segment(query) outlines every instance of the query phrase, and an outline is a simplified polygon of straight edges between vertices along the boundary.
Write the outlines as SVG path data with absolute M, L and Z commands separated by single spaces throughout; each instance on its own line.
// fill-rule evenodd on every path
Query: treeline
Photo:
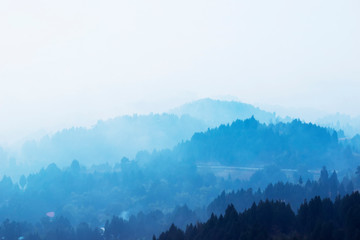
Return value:
M 123 157 L 134 158 L 137 152 L 146 150 L 151 152 L 155 149 L 161 149 L 172 148 L 181 141 L 190 139 L 195 132 L 204 131 L 209 127 L 203 121 L 193 118 L 189 115 L 179 116 L 172 114 L 151 114 L 147 115 L 142 115 L 124 116 L 104 121 L 98 121 L 95 125 L 90 128 L 81 127 L 75 128 L 65 129 L 54 134 L 45 136 L 38 141 L 28 141 L 24 143 L 20 151 L 15 154 L 8 153 L 7 159 L 15 158 L 22 168 L 22 172 L 28 172 L 29 168 L 33 171 L 38 169 L 51 163 L 55 163 L 59 166 L 63 167 L 69 165 L 73 159 L 81 159 L 86 166 L 108 162 L 113 164 L 119 161 Z M 15 172 L 17 171 L 11 168 L 16 166 L 9 166 L 9 170 Z
M 157 216 L 151 215 L 138 219 L 132 219 L 126 221 L 118 217 L 114 217 L 106 223 L 104 227 L 92 228 L 86 223 L 82 223 L 74 228 L 67 219 L 62 217 L 51 219 L 44 219 L 39 223 L 34 225 L 23 222 L 13 222 L 6 219 L 0 226 L 0 239 L 13 240 L 23 239 L 30 240 L 40 240 L 44 239 L 59 240 L 103 240 L 150 239 L 167 240 L 238 239 L 312 239 L 316 240 L 349 239 L 360 239 L 360 195 L 358 191 L 343 197 L 338 197 L 333 201 L 327 197 L 323 199 L 318 196 L 302 203 L 296 215 L 288 203 L 281 201 L 265 200 L 251 206 L 242 212 L 238 212 L 232 204 L 228 206 L 224 214 L 218 215 L 212 214 L 206 222 L 202 223 L 198 222 L 189 224 L 184 231 L 173 224 L 157 238 L 149 233 L 145 236 L 143 231 L 152 232 L 153 222 L 157 220 Z M 136 221 L 137 225 L 130 223 Z
M 69 165 L 73 159 L 79 159 L 88 167 L 92 164 L 99 164 L 105 162 L 115 163 L 123 157 L 134 158 L 137 152 L 145 150 L 150 151 L 172 148 L 182 141 L 188 140 L 196 132 L 200 132 L 226 123 L 230 123 L 238 119 L 247 119 L 253 115 L 262 122 L 277 121 L 275 114 L 264 111 L 247 104 L 236 102 L 219 101 L 208 99 L 203 99 L 174 109 L 171 113 L 123 116 L 103 121 L 99 121 L 90 128 L 78 127 L 63 130 L 51 135 L 47 135 L 36 141 L 26 141 L 19 151 L 2 151 L 0 146 L 0 161 L 4 165 L 0 170 L 0 174 L 6 173 L 16 175 L 20 172 L 25 173 L 37 170 L 44 166 L 54 163 L 61 167 Z M 16 166 L 14 158 L 18 164 Z
M 356 175 L 352 180 L 346 177 L 340 182 L 335 171 L 334 170 L 330 176 L 326 168 L 324 166 L 321 171 L 319 180 L 313 181 L 308 180 L 304 183 L 301 176 L 298 183 L 280 182 L 274 184 L 270 183 L 262 192 L 260 189 L 254 191 L 250 188 L 246 190 L 242 189 L 237 191 L 233 191 L 226 193 L 224 191 L 210 203 L 207 209 L 208 214 L 214 213 L 218 215 L 224 213 L 224 212 L 228 205 L 233 204 L 238 211 L 242 211 L 250 207 L 255 202 L 259 202 L 266 199 L 279 200 L 290 204 L 292 208 L 296 211 L 303 202 L 304 199 L 310 199 L 316 196 L 319 196 L 323 198 L 329 198 L 333 200 L 338 196 L 343 196 L 352 193 L 354 190 L 354 182 L 356 187 L 360 187 L 358 184 L 360 181 L 360 167 L 359 167 Z
M 295 120 L 289 123 L 263 124 L 252 117 L 243 121 L 238 120 L 229 125 L 222 125 L 217 128 L 211 129 L 205 132 L 194 134 L 190 141 L 177 146 L 174 151 L 185 159 L 192 160 L 198 162 L 218 162 L 224 165 L 235 166 L 249 166 L 253 167 L 261 166 L 274 165 L 280 168 L 304 169 L 318 169 L 324 166 L 334 169 L 340 170 L 356 167 L 360 161 L 360 157 L 352 152 L 351 148 L 339 143 L 336 131 L 318 126 L 311 123 L 304 123 L 299 120 Z
M 155 234 L 159 234 L 166 229 L 173 223 L 181 229 L 185 229 L 187 225 L 203 221 L 213 214 L 212 219 L 215 215 L 220 216 L 227 212 L 226 208 L 231 204 L 239 213 L 250 208 L 257 203 L 261 204 L 268 199 L 272 201 L 279 201 L 292 207 L 292 211 L 296 212 L 304 202 L 304 199 L 310 199 L 317 195 L 335 201 L 336 197 L 352 193 L 354 189 L 353 181 L 358 181 L 360 177 L 359 173 L 356 178 L 350 179 L 343 179 L 340 184 L 334 171 L 330 176 L 326 168 L 322 168 L 320 177 L 318 181 L 308 181 L 304 184 L 300 178 L 298 183 L 294 184 L 281 182 L 274 184 L 269 184 L 263 191 L 259 189 L 254 192 L 250 189 L 234 192 L 222 193 L 209 204 L 207 208 L 191 210 L 186 205 L 177 207 L 173 211 L 166 213 L 158 210 L 154 211 L 142 212 L 135 214 L 128 212 L 109 212 L 112 210 L 100 211 L 90 207 L 89 211 L 93 211 L 103 216 L 103 223 L 84 218 L 81 223 L 75 223 L 66 217 L 63 217 L 61 212 L 55 214 L 60 217 L 42 217 L 40 222 L 35 223 L 35 221 L 29 222 L 20 221 L 12 222 L 6 219 L 0 227 L 0 237 L 5 237 L 5 239 L 17 239 L 22 236 L 26 239 L 118 239 L 126 240 L 137 239 L 149 239 Z M 33 208 L 33 211 L 39 211 L 39 207 L 30 201 L 27 207 Z M 19 204 L 18 214 L 27 210 Z M 72 171 L 77 170 L 76 163 L 73 162 Z M 84 211 L 84 217 L 93 216 Z M 94 199 L 88 199 L 87 201 L 94 201 Z M 111 218 L 106 216 L 115 215 Z M 76 211 L 75 207 L 71 210 Z
M 239 214 L 233 205 L 229 205 L 224 215 L 217 216 L 213 214 L 206 223 L 189 224 L 184 232 L 173 224 L 169 230 L 159 235 L 158 240 L 198 240 L 239 239 L 243 240 L 264 239 L 306 239 L 321 240 L 344 239 L 355 240 L 360 239 L 360 195 L 358 191 L 342 198 L 339 197 L 333 202 L 328 198 L 323 199 L 316 197 L 307 202 L 306 201 L 301 205 L 296 215 L 289 205 L 281 201 L 261 201 L 257 204 L 253 204 L 250 208 Z
M 86 222 L 74 225 L 66 218 L 62 216 L 52 218 L 46 217 L 42 218 L 40 222 L 34 223 L 5 220 L 0 226 L 0 239 L 7 240 L 67 240 L 108 240 L 119 239 L 123 240 L 146 239 L 150 239 L 154 234 L 158 234 L 168 228 L 172 222 L 183 228 L 188 224 L 197 222 L 198 220 L 195 213 L 185 206 L 177 207 L 171 214 L 164 214 L 160 211 L 154 211 L 146 214 L 141 212 L 126 219 L 114 215 L 110 220 L 106 221 L 104 225 L 95 227 Z
M 88 169 L 80 166 L 78 161 L 74 161 L 70 167 L 62 170 L 53 164 L 42 170 L 39 173 L 21 177 L 19 183 L 15 183 L 8 177 L 4 177 L 0 182 L 0 222 L 9 217 L 17 221 L 23 221 L 34 222 L 43 217 L 45 213 L 53 211 L 65 217 L 75 224 L 85 221 L 94 226 L 99 226 L 114 215 L 120 216 L 125 213 L 131 215 L 142 211 L 147 213 L 161 209 L 165 214 L 171 213 L 175 206 L 186 204 L 192 209 L 200 209 L 209 205 L 208 212 L 222 213 L 229 203 L 233 203 L 239 211 L 248 207 L 254 202 L 266 199 L 282 199 L 297 208 L 304 198 L 310 198 L 318 195 L 324 197 L 333 197 L 338 194 L 343 195 L 360 187 L 360 174 L 355 174 L 351 179 L 346 177 L 339 181 L 336 172 L 329 174 L 326 169 L 321 170 L 320 181 L 312 181 L 308 180 L 297 184 L 280 182 L 276 184 L 271 184 L 260 190 L 247 188 L 252 182 L 241 182 L 237 180 L 220 178 L 210 174 L 200 175 L 194 166 L 185 162 L 155 161 L 148 165 L 141 165 L 134 161 L 124 160 L 109 170 L 99 167 L 100 170 Z M 207 217 L 206 213 L 198 213 L 199 217 Z M 262 178 L 264 182 L 274 182 L 270 179 Z M 219 194 L 225 189 L 227 193 Z M 234 189 L 243 189 L 235 192 Z M 216 199 L 211 203 L 211 199 Z
M 60 169 L 53 163 L 38 173 L 20 177 L 19 183 L 14 182 L 8 177 L 4 177 L 0 182 L 0 221 L 10 218 L 17 221 L 35 222 L 49 212 L 54 212 L 65 217 L 74 224 L 85 221 L 94 226 L 102 224 L 113 215 L 120 215 L 126 213 L 130 215 L 140 212 L 150 212 L 160 209 L 165 213 L 169 213 L 177 206 L 186 204 L 192 209 L 205 206 L 224 189 L 239 189 L 238 181 L 221 179 L 209 174 L 201 175 L 197 173 L 196 166 L 183 161 L 177 162 L 170 159 L 158 157 L 150 163 L 142 163 L 125 159 L 118 164 L 103 171 L 102 165 L 94 169 L 88 169 L 80 166 L 78 161 L 74 161 L 68 169 Z
M 279 168 L 306 169 L 318 169 L 325 165 L 332 169 L 345 170 L 357 166 L 360 162 L 360 158 L 358 152 L 359 146 L 357 138 L 339 143 L 337 131 L 297 120 L 286 123 L 263 124 L 253 117 L 245 120 L 237 120 L 230 124 L 220 126 L 206 131 L 207 125 L 195 120 L 188 116 L 178 117 L 174 115 L 164 114 L 157 115 L 125 117 L 97 123 L 92 129 L 77 128 L 65 130 L 50 137 L 46 137 L 38 142 L 26 142 L 18 156 L 11 156 L 0 150 L 0 160 L 5 162 L 4 169 L 8 167 L 9 173 L 15 174 L 14 169 L 20 169 L 25 173 L 35 166 L 38 169 L 49 162 L 53 162 L 62 167 L 69 164 L 72 159 L 78 159 L 89 167 L 91 164 L 109 162 L 114 166 L 124 155 L 141 161 L 160 157 L 199 163 L 215 162 L 222 165 L 247 167 L 258 167 L 274 165 Z M 154 154 L 135 154 L 142 150 L 151 151 L 165 148 L 174 148 L 170 151 L 161 151 Z M 16 162 L 31 162 L 31 165 L 16 166 Z M 182 140 L 186 141 L 178 144 Z

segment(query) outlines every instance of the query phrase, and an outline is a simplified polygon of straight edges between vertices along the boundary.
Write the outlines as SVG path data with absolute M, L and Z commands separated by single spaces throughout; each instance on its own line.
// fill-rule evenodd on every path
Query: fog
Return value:
M 275 0 L 201 0 L 197 1 L 133 0 L 20 1 L 0 0 L 0 239 L 17 240 L 121 240 L 284 239 L 360 239 L 360 73 L 360 2 L 356 0 L 309 0 L 297 1 Z
M 360 114 L 355 102 L 359 102 L 360 76 L 360 33 L 358 29 L 360 4 L 357 0 L 333 1 L 262 1 L 183 1 L 179 2 L 159 1 L 67 1 L 17 1 L 5 0 L 0 2 L 0 119 L 0 143 L 5 144 L 13 143 L 27 136 L 77 126 L 91 126 L 101 119 L 106 119 L 126 114 L 157 112 L 163 112 L 187 102 L 205 97 L 210 97 L 223 99 L 232 96 L 241 101 L 259 106 L 265 104 L 293 108 L 307 108 L 333 113 L 339 112 L 355 116 Z

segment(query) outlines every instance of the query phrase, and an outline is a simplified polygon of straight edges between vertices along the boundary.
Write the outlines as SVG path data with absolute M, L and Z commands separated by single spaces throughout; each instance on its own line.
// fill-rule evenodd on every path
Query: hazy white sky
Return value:
M 204 97 L 234 96 L 244 102 L 256 104 L 279 105 L 287 107 L 309 107 L 330 112 L 341 112 L 354 115 L 360 114 L 360 0 L 199 0 L 164 1 L 154 0 L 68 0 L 56 1 L 34 0 L 0 0 L 0 143 L 8 142 L 40 129 L 51 131 L 65 127 L 93 124 L 98 119 L 104 119 L 126 113 L 139 113 L 163 111 L 185 102 Z

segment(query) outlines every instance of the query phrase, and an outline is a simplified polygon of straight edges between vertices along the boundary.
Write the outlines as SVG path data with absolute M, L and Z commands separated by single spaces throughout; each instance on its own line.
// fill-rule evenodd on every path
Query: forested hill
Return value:
M 271 183 L 261 192 L 259 188 L 257 191 L 253 191 L 252 188 L 246 190 L 242 189 L 237 191 L 232 191 L 227 193 L 224 191 L 209 204 L 207 208 L 208 216 L 212 213 L 219 215 L 224 213 L 228 205 L 233 204 L 238 211 L 243 211 L 251 207 L 254 202 L 257 203 L 262 200 L 270 199 L 273 200 L 280 200 L 290 204 L 293 210 L 296 211 L 304 201 L 304 199 L 310 199 L 316 196 L 320 196 L 322 198 L 329 198 L 334 201 L 337 196 L 344 196 L 351 193 L 360 186 L 360 171 L 351 179 L 344 177 L 340 182 L 335 171 L 334 170 L 331 174 L 323 167 L 318 181 L 312 181 L 308 180 L 304 182 L 302 177 L 299 177 L 298 183 L 283 182 Z
M 180 155 L 185 159 L 194 161 L 198 163 L 203 163 L 216 162 L 224 165 L 237 166 L 245 166 L 260 167 L 270 165 L 275 165 L 281 168 L 294 168 L 319 169 L 324 165 L 334 169 L 342 169 L 356 166 L 360 159 L 353 153 L 349 147 L 341 145 L 338 141 L 337 133 L 333 130 L 295 120 L 289 123 L 262 124 L 253 117 L 244 121 L 238 120 L 229 125 L 223 125 L 205 132 L 194 134 L 191 140 L 177 146 L 174 151 L 176 155 Z
M 126 116 L 122 116 L 98 122 L 90 128 L 81 127 L 66 129 L 44 137 L 38 141 L 26 141 L 19 150 L 7 151 L 0 148 L 0 162 L 3 167 L 0 171 L 0 175 L 4 174 L 16 176 L 30 171 L 34 172 L 51 163 L 55 163 L 59 166 L 69 165 L 73 159 L 77 159 L 88 166 L 105 162 L 114 163 L 123 157 L 134 158 L 137 152 L 167 149 L 176 146 L 179 142 L 189 140 L 195 132 L 202 132 L 214 127 L 232 122 L 238 119 L 246 119 L 253 115 L 262 122 L 268 123 L 277 121 L 275 114 L 264 111 L 251 105 L 242 103 L 207 99 L 203 99 L 182 106 L 168 113 Z M 14 169 L 18 170 L 21 174 L 17 174 Z
M 194 132 L 204 131 L 208 127 L 201 121 L 188 116 L 177 116 L 173 114 L 150 114 L 148 115 L 143 115 L 123 116 L 104 121 L 98 121 L 92 128 L 77 128 L 65 129 L 50 136 L 46 136 L 39 141 L 29 141 L 24 144 L 20 152 L 14 156 L 17 163 L 27 164 L 36 171 L 41 168 L 51 163 L 55 163 L 59 166 L 65 166 L 70 164 L 73 159 L 77 159 L 88 166 L 92 164 L 108 163 L 113 164 L 124 157 L 133 158 L 139 150 L 153 151 L 155 148 L 159 150 L 173 147 L 181 141 L 190 139 Z
M 175 108 L 171 113 L 127 116 L 123 116 L 104 121 L 100 121 L 91 128 L 74 128 L 62 130 L 50 136 L 46 136 L 39 141 L 26 141 L 19 151 L 7 151 L 0 148 L 0 162 L 3 166 L 0 170 L 0 175 L 19 176 L 24 173 L 34 172 L 51 163 L 55 163 L 59 166 L 69 165 L 74 158 L 87 166 L 107 162 L 113 165 L 123 157 L 134 158 L 139 151 L 157 151 L 168 148 L 172 148 L 182 141 L 192 140 L 178 146 L 175 150 L 176 158 L 183 157 L 200 162 L 219 162 L 227 165 L 250 166 L 262 167 L 271 164 L 292 168 L 302 166 L 306 168 L 314 167 L 319 168 L 325 165 L 332 168 L 331 163 L 343 163 L 332 166 L 341 168 L 353 162 L 351 150 L 339 146 L 333 131 L 310 124 L 306 124 L 299 121 L 281 123 L 279 118 L 275 114 L 264 111 L 251 105 L 238 102 L 203 99 Z M 243 120 L 252 116 L 258 121 L 252 123 L 235 120 Z M 204 133 L 209 128 L 213 129 Z M 232 124 L 219 126 L 221 124 Z

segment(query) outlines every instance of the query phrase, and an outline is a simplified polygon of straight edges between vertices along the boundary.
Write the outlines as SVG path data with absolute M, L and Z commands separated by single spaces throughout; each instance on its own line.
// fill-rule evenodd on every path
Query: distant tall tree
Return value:
M 328 183 L 328 172 L 325 166 L 324 165 L 320 173 L 320 180 L 319 178 L 320 184 L 325 185 Z
M 339 183 L 335 169 L 329 179 L 329 188 L 332 200 L 333 199 L 334 199 L 338 193 L 338 189 Z

